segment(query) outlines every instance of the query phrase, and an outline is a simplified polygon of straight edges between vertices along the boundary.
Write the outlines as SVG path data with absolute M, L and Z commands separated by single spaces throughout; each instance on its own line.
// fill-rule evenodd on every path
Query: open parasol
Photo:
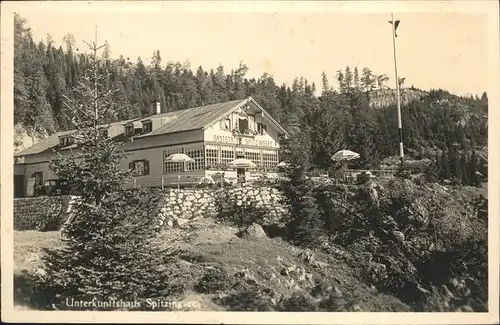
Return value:
M 184 154 L 178 153 L 174 154 L 173 154 L 166 158 L 166 161 L 173 162 L 181 163 L 188 162 L 192 162 L 196 161 L 192 158 Z M 180 169 L 178 172 L 178 190 L 180 190 Z

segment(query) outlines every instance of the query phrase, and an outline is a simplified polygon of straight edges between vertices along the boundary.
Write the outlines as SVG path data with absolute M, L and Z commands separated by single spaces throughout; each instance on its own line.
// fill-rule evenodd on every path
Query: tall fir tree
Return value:
M 145 189 L 126 190 L 125 186 L 133 171 L 121 169 L 120 163 L 126 156 L 122 144 L 109 137 L 106 131 L 109 125 L 106 121 L 115 118 L 119 109 L 108 91 L 93 87 L 96 75 L 98 84 L 102 84 L 104 77 L 98 74 L 97 56 L 94 56 L 89 76 L 82 76 L 75 91 L 79 95 L 76 100 L 68 99 L 67 104 L 71 109 L 71 118 L 75 131 L 72 135 L 78 148 L 70 153 L 59 153 L 57 158 L 51 160 L 51 168 L 60 179 L 67 180 L 74 191 L 79 194 L 73 209 L 75 216 L 64 229 L 65 245 L 60 248 L 45 249 L 43 258 L 45 274 L 39 279 L 39 286 L 48 299 L 46 305 L 62 309 L 70 308 L 64 299 L 91 301 L 102 301 L 119 300 L 142 303 L 147 298 L 164 298 L 173 293 L 172 276 L 164 268 L 168 263 L 167 255 L 157 252 L 153 243 L 157 230 L 157 220 L 154 214 L 158 206 L 158 194 Z M 113 309 L 117 306 L 97 307 L 91 305 L 89 309 Z

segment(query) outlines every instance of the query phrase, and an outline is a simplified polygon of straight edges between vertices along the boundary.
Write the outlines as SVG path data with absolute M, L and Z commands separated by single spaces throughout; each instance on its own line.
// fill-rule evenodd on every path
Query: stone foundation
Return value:
M 283 206 L 281 193 L 277 189 L 268 187 L 258 187 L 247 186 L 241 187 L 222 189 L 182 189 L 179 191 L 176 189 L 166 189 L 164 205 L 159 214 L 162 224 L 169 226 L 180 226 L 194 219 L 206 217 L 214 217 L 226 214 L 231 214 L 236 207 L 249 206 L 259 209 L 266 214 L 269 222 L 282 216 L 288 210 Z
M 260 187 L 246 186 L 241 187 L 222 189 L 207 188 L 185 189 L 166 189 L 164 193 L 165 199 L 158 216 L 163 226 L 181 226 L 193 219 L 226 215 L 230 215 L 239 207 L 248 207 L 254 210 L 258 210 L 265 214 L 268 223 L 278 219 L 288 211 L 281 202 L 282 196 L 278 189 L 267 187 Z M 41 216 L 57 214 L 63 223 L 69 218 L 71 211 L 72 196 L 55 196 L 50 197 L 22 198 L 14 199 L 14 215 L 15 225 L 20 223 L 20 217 L 29 220 L 33 220 Z
M 69 215 L 71 196 L 54 196 L 52 197 L 18 198 L 14 199 L 13 213 L 14 221 L 14 230 L 30 230 L 32 223 L 34 226 L 35 220 L 40 218 L 51 217 L 59 217 L 61 224 L 66 221 Z

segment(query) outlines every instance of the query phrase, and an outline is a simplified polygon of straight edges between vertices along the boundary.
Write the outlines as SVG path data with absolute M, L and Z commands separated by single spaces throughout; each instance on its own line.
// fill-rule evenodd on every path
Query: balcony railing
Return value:
M 254 137 L 259 134 L 258 131 L 250 129 L 246 129 L 242 131 L 240 129 L 236 128 L 232 130 L 232 134 L 236 136 L 243 136 L 250 137 Z

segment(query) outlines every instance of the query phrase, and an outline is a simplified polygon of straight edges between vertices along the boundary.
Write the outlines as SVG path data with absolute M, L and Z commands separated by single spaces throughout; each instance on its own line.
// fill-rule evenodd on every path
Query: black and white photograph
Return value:
M 1 141 L 2 163 L 2 321 L 39 320 L 38 313 L 52 322 L 101 321 L 144 321 L 218 323 L 305 323 L 309 324 L 346 323 L 498 323 L 498 260 L 498 148 L 493 148 L 498 137 L 492 117 L 498 103 L 499 3 L 479 1 L 420 1 L 357 1 L 127 2 L 9 1 L 2 3 L 2 134 Z M 387 315 L 378 320 L 371 312 Z

